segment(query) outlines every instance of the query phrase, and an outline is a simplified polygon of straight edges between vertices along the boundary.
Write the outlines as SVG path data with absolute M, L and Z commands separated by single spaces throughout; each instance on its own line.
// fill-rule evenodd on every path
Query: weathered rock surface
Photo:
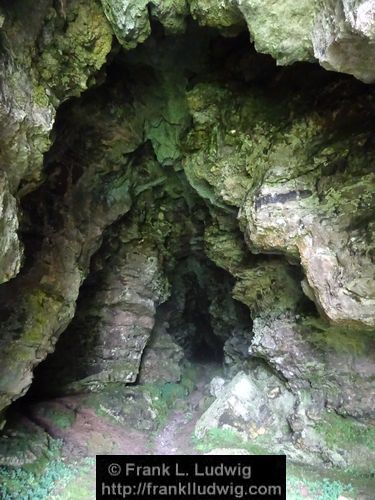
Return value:
M 199 84 L 189 93 L 188 100 L 194 121 L 194 127 L 188 138 L 187 146 L 190 153 L 185 162 L 185 170 L 189 180 L 201 196 L 220 208 L 225 208 L 225 204 L 241 207 L 240 218 L 245 231 L 246 241 L 253 252 L 276 253 L 284 254 L 293 261 L 300 260 L 306 276 L 305 292 L 314 300 L 321 311 L 332 323 L 362 327 L 375 327 L 373 244 L 374 235 L 372 218 L 374 186 L 372 132 L 371 120 L 373 97 L 372 92 L 361 94 L 349 86 L 347 90 L 352 97 L 350 108 L 343 102 L 331 100 L 330 107 L 316 103 L 314 110 L 306 108 L 298 98 L 289 101 L 288 92 L 280 92 L 277 103 L 271 105 L 272 94 L 245 93 L 240 97 L 226 88 L 210 84 Z M 332 91 L 329 84 L 323 91 L 329 96 Z M 237 251 L 230 258 L 238 258 Z M 356 128 L 355 134 L 349 124 Z
M 0 172 L 0 233 L 1 237 L 0 252 L 0 283 L 4 283 L 17 274 L 21 266 L 22 258 L 22 247 L 17 234 L 19 224 L 18 219 L 17 202 L 13 195 L 10 193 L 6 175 Z
M 189 92 L 188 101 L 193 118 L 193 127 L 187 138 L 188 156 L 183 160 L 187 177 L 198 193 L 211 204 L 212 221 L 205 231 L 205 248 L 208 256 L 236 278 L 233 296 L 248 306 L 254 322 L 252 330 L 246 333 L 237 331 L 226 341 L 224 349 L 232 369 L 227 372 L 230 377 L 240 370 L 246 370 L 256 388 L 246 404 L 229 395 L 220 396 L 196 427 L 199 437 L 208 426 L 225 429 L 227 424 L 240 431 L 245 438 L 253 440 L 247 422 L 254 421 L 271 427 L 270 436 L 278 434 L 265 415 L 259 415 L 258 407 L 271 407 L 267 400 L 253 406 L 249 402 L 263 398 L 271 388 L 266 379 L 271 372 L 294 401 L 290 408 L 280 414 L 281 434 L 285 438 L 277 443 L 264 437 L 253 444 L 280 452 L 298 461 L 355 467 L 368 472 L 368 460 L 372 460 L 373 450 L 366 440 L 371 439 L 371 423 L 374 417 L 373 365 L 374 361 L 373 328 L 374 324 L 373 281 L 374 264 L 373 247 L 373 150 L 371 118 L 373 111 L 373 92 L 340 81 L 345 98 L 339 102 L 334 97 L 335 83 L 320 80 L 322 98 L 309 101 L 309 85 L 305 86 L 304 103 L 290 93 L 279 78 L 277 95 L 272 86 L 263 93 L 245 90 L 243 95 L 227 86 L 200 83 Z M 325 320 L 315 317 L 308 299 L 313 300 Z M 344 439 L 345 429 L 351 429 L 352 439 Z M 238 222 L 233 215 L 233 207 L 240 209 Z M 240 419 L 238 408 L 246 415 L 245 423 Z M 299 273 L 298 263 L 304 271 L 304 276 Z
M 158 0 L 149 5 L 147 1 L 117 0 L 102 0 L 104 10 L 120 43 L 126 48 L 133 48 L 151 35 L 151 23 L 153 19 L 159 20 L 168 32 L 175 33 L 184 31 L 187 16 L 191 15 L 200 25 L 218 28 L 223 34 L 231 36 L 240 32 L 247 25 L 251 38 L 258 52 L 269 54 L 281 65 L 288 65 L 298 61 L 317 61 L 327 69 L 351 74 L 368 84 L 375 81 L 374 63 L 375 55 L 374 43 L 375 37 L 375 8 L 373 0 L 305 0 L 297 2 L 290 0 L 277 1 L 247 0 L 192 0 L 186 1 Z
M 72 121 L 78 127 L 62 134 L 62 141 L 55 146 L 55 152 L 51 156 L 50 168 L 54 172 L 38 193 L 30 195 L 28 202 L 32 207 L 31 218 L 44 221 L 37 238 L 30 241 L 31 247 L 36 249 L 29 266 L 19 277 L 3 287 L 1 294 L 4 314 L 0 347 L 1 356 L 0 399 L 2 407 L 26 391 L 32 380 L 32 370 L 53 348 L 59 334 L 66 328 L 73 316 L 80 286 L 88 273 L 91 256 L 100 246 L 103 230 L 131 207 L 130 179 L 127 174 L 127 155 L 139 147 L 139 136 L 136 132 L 136 118 L 131 125 L 130 118 L 134 113 L 130 105 L 124 107 L 117 116 L 110 113 L 111 99 L 102 102 L 102 109 L 97 99 L 93 103 L 89 98 L 90 119 L 104 111 L 105 119 L 101 117 L 96 130 L 91 128 L 91 134 L 76 134 L 77 130 L 87 130 L 85 121 L 89 117 L 85 113 L 71 116 Z M 117 136 L 118 127 L 125 115 L 130 132 L 126 141 Z M 122 164 L 112 155 L 117 145 L 125 156 Z
M 262 2 L 262 0 L 238 0 L 238 5 L 247 23 L 251 37 L 254 41 L 256 50 L 260 52 L 272 55 L 278 63 L 283 65 L 293 63 L 297 61 L 313 61 L 311 35 L 318 2 L 314 0 L 304 0 L 297 2 L 291 0 Z
M 325 407 L 345 416 L 372 419 L 375 400 L 373 385 L 375 370 L 375 343 L 372 334 L 353 334 L 351 330 L 343 331 L 328 327 L 322 320 L 310 318 L 296 318 L 291 315 L 285 315 L 273 319 L 260 317 L 254 320 L 253 332 L 254 336 L 249 347 L 250 355 L 265 359 L 287 383 L 288 387 L 296 393 L 307 390 L 318 399 L 311 404 L 312 413 L 319 414 Z
M 213 0 L 188 0 L 191 16 L 202 26 L 206 26 L 219 29 L 221 33 L 228 36 L 232 36 L 242 30 L 245 26 L 245 22 L 238 7 L 237 2 L 232 0 L 223 0 L 219 1 Z
M 137 379 L 143 352 L 151 334 L 155 321 L 156 306 L 168 297 L 168 285 L 160 267 L 160 260 L 155 248 L 148 244 L 129 245 L 122 243 L 113 256 L 106 252 L 108 260 L 104 269 L 91 279 L 82 293 L 75 317 L 57 346 L 55 355 L 51 356 L 39 375 L 48 380 L 48 385 L 45 389 L 50 393 L 58 393 L 63 394 L 101 389 L 108 383 L 134 383 Z M 116 238 L 126 240 L 126 225 Z M 113 249 L 113 244 L 108 247 Z
M 277 377 L 261 372 L 261 378 L 258 382 L 255 376 L 250 377 L 240 371 L 224 389 L 215 401 L 198 421 L 195 430 L 195 435 L 201 439 L 209 430 L 214 428 L 233 429 L 253 439 L 266 435 L 271 436 L 275 442 L 286 438 L 290 431 L 285 417 L 292 412 L 294 401 L 293 395 L 283 388 L 282 384 Z M 264 389 L 265 384 L 269 390 L 268 394 Z
M 374 43 L 375 37 L 375 6 L 372 0 L 353 1 L 349 0 L 310 0 L 295 2 L 286 0 L 282 2 L 273 1 L 264 3 L 260 0 L 238 0 L 238 6 L 245 18 L 257 51 L 272 55 L 280 65 L 289 64 L 298 61 L 313 61 L 315 57 L 322 66 L 327 69 L 351 74 L 368 84 L 375 81 L 374 63 L 375 55 Z
M 51 0 L 27 1 L 19 3 L 7 2 L 2 11 L 3 19 L 1 34 L 2 54 L 0 60 L 0 116 L 1 120 L 0 143 L 1 198 L 5 204 L 1 214 L 1 226 L 7 225 L 7 230 L 1 229 L 4 242 L 1 246 L 0 254 L 5 256 L 2 260 L 1 282 L 7 281 L 19 272 L 22 255 L 22 246 L 17 240 L 18 215 L 15 202 L 9 201 L 17 194 L 22 195 L 35 188 L 43 179 L 43 155 L 51 145 L 50 135 L 55 117 L 55 110 L 60 103 L 72 95 L 77 96 L 90 85 L 89 80 L 103 65 L 111 48 L 112 34 L 104 15 L 97 3 L 84 0 L 75 0 L 59 6 Z
M 354 467 L 364 473 L 371 472 L 371 463 L 375 455 L 373 447 L 368 441 L 373 435 L 371 430 L 354 421 L 346 422 L 343 418 L 331 413 L 314 414 L 305 407 L 309 397 L 307 392 L 302 399 L 291 390 L 286 388 L 281 379 L 271 373 L 268 367 L 260 365 L 248 375 L 240 371 L 227 385 L 198 421 L 195 427 L 195 435 L 198 439 L 209 438 L 210 432 L 219 430 L 223 432 L 227 431 L 236 433 L 239 447 L 246 443 L 246 448 L 256 454 L 265 451 L 286 454 L 292 461 L 320 465 L 333 465 L 339 467 Z M 345 442 L 345 428 L 351 437 Z
M 319 10 L 315 18 L 312 38 L 315 56 L 324 68 L 351 74 L 366 83 L 374 83 L 375 79 L 374 61 L 375 57 L 375 3 L 371 0 L 337 0 L 333 1 L 318 2 Z
M 275 143 L 272 148 L 275 155 L 274 164 L 267 172 L 261 185 L 251 195 L 251 203 L 244 202 L 243 215 L 248 222 L 246 233 L 251 247 L 256 250 L 284 252 L 288 255 L 298 255 L 306 274 L 305 290 L 332 323 L 375 327 L 375 272 L 370 248 L 374 245 L 373 221 L 368 218 L 374 203 L 375 177 L 372 172 L 373 152 L 362 148 L 371 135 L 366 133 L 361 137 L 352 135 L 346 140 L 342 138 L 338 151 L 321 146 L 318 150 L 316 137 L 312 169 L 316 171 L 297 176 L 290 168 L 291 163 L 297 156 L 292 147 L 285 157 L 276 164 L 276 157 L 282 154 Z M 345 165 L 344 169 L 335 176 L 323 174 L 328 165 Z
M 168 324 L 160 324 L 157 322 L 150 340 L 143 353 L 138 382 L 142 384 L 151 384 L 174 383 L 179 382 L 181 378 L 181 362 L 184 357 L 184 353 L 182 349 L 168 332 Z
M 256 55 L 243 32 L 243 17 L 258 50 L 270 54 L 282 64 L 313 59 L 315 52 L 325 66 L 351 73 L 367 82 L 372 81 L 372 7 L 370 2 L 260 2 L 256 0 L 204 2 L 102 0 L 101 4 L 78 0 L 56 4 L 43 0 L 33 10 L 28 30 L 25 25 L 30 2 L 4 9 L 1 99 L 0 162 L 0 282 L 0 409 L 27 392 L 36 366 L 55 348 L 56 352 L 38 373 L 38 381 L 63 392 L 83 392 L 96 408 L 120 422 L 133 418 L 147 431 L 154 430 L 163 411 L 154 383 L 173 394 L 181 373 L 181 356 L 224 362 L 228 383 L 196 429 L 201 437 L 209 427 L 231 427 L 260 446 L 301 461 L 367 470 L 373 456 L 371 424 L 375 418 L 373 381 L 375 309 L 374 222 L 374 92 L 371 87 L 307 64 L 278 69 L 270 58 Z M 78 97 L 63 107 L 53 133 L 54 144 L 46 156 L 56 107 L 70 96 Z M 98 72 L 111 48 L 112 30 L 119 40 L 105 74 Z M 96 80 L 99 85 L 80 96 Z

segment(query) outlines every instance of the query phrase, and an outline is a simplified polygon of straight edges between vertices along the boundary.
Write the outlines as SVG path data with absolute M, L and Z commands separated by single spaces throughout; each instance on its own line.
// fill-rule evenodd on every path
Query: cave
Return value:
M 366 499 L 373 488 L 375 393 L 374 211 L 375 105 L 372 33 L 354 5 L 331 11 L 327 1 L 313 23 L 311 9 L 297 5 L 291 14 L 285 1 L 255 9 L 256 1 L 135 2 L 75 0 L 26 2 L 20 7 L 4 1 L 0 6 L 0 117 L 0 271 L 0 498 L 59 498 L 94 498 L 89 486 L 81 493 L 81 484 L 93 471 L 92 459 L 98 454 L 183 455 L 208 454 L 287 455 L 290 499 L 316 494 L 328 500 L 331 490 Z M 341 33 L 331 47 L 330 30 Z M 64 473 L 72 484 L 60 486 Z

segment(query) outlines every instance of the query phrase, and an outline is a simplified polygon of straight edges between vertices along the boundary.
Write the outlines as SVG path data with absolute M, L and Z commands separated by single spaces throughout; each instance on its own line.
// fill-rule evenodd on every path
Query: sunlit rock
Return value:
M 321 2 L 319 11 L 315 19 L 312 39 L 314 48 L 314 54 L 324 68 L 351 74 L 366 83 L 373 83 L 375 79 L 374 61 L 375 57 L 375 4 L 373 0 L 363 0 L 359 1 L 347 0 L 337 0 L 332 2 Z
M 221 427 L 234 430 L 245 434 L 247 440 L 272 435 L 275 440 L 288 433 L 288 425 L 285 417 L 292 411 L 294 400 L 293 395 L 283 388 L 278 379 L 270 374 L 260 373 L 259 379 L 254 376 L 249 376 L 240 371 L 234 378 L 220 393 L 216 400 L 202 416 L 197 423 L 195 429 L 195 435 L 200 439 L 211 429 Z M 276 397 L 272 397 L 271 390 L 278 391 Z

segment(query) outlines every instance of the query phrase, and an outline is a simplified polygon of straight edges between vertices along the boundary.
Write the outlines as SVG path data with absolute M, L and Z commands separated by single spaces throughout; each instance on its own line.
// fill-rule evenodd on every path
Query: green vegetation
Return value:
M 75 487 L 78 492 L 79 482 L 77 478 L 88 473 L 94 464 L 94 459 L 88 458 L 80 462 L 75 462 L 66 463 L 61 457 L 61 449 L 62 443 L 58 440 L 51 440 L 48 448 L 40 458 L 29 464 L 19 467 L 4 466 L 0 467 L 0 498 L 3 500 L 45 500 L 56 487 L 56 491 L 64 490 L 64 500 L 67 498 L 76 499 L 89 497 L 76 495 L 66 496 L 65 491 L 73 492 Z M 61 498 L 57 495 L 53 495 L 53 498 Z
M 87 500 L 95 498 L 95 473 L 94 469 L 95 465 L 95 459 L 91 458 L 87 458 L 75 466 L 74 473 L 70 476 L 68 481 L 63 477 L 58 480 L 51 492 L 51 497 L 55 500 Z
M 252 455 L 264 455 L 269 453 L 262 444 L 262 439 L 259 437 L 249 442 L 244 440 L 239 433 L 231 429 L 213 428 L 208 431 L 202 439 L 193 438 L 197 450 L 205 453 L 217 448 L 232 448 L 243 449 L 247 451 Z
M 375 427 L 367 427 L 347 417 L 343 417 L 334 413 L 329 413 L 324 420 L 316 426 L 317 431 L 322 434 L 326 442 L 327 446 L 331 448 L 336 447 L 341 447 L 349 445 L 361 445 L 375 450 Z
M 183 370 L 180 382 L 176 383 L 150 383 L 132 387 L 124 385 L 120 383 L 112 384 L 107 384 L 104 390 L 99 392 L 88 395 L 86 399 L 86 404 L 94 409 L 97 414 L 110 420 L 117 424 L 125 422 L 132 422 L 137 429 L 150 431 L 150 427 L 143 427 L 144 420 L 140 420 L 140 415 L 153 414 L 152 420 L 147 421 L 152 425 L 154 431 L 165 423 L 171 411 L 177 407 L 187 411 L 187 397 L 195 386 L 196 370 L 192 365 L 187 365 Z M 130 404 L 125 403 L 129 400 Z
M 147 384 L 143 387 L 149 395 L 152 401 L 152 405 L 158 416 L 157 415 L 158 426 L 163 425 L 167 419 L 169 414 L 172 409 L 181 406 L 186 408 L 187 402 L 186 398 L 191 393 L 195 386 L 196 376 L 196 369 L 191 365 L 187 365 L 183 371 L 180 383 L 151 384 Z
M 342 352 L 351 353 L 354 355 L 360 355 L 366 352 L 370 341 L 371 341 L 371 334 L 368 332 L 362 332 L 358 331 L 354 332 L 349 328 L 342 328 L 335 326 L 331 326 L 321 318 L 313 317 L 305 317 L 302 321 L 302 330 L 312 344 L 316 347 L 323 350 L 331 350 L 337 352 Z
M 74 470 L 67 466 L 61 460 L 55 460 L 50 462 L 41 475 L 37 475 L 24 469 L 4 468 L 0 468 L 0 480 L 2 484 L 0 487 L 0 495 L 3 500 L 44 500 L 50 492 L 57 480 L 64 480 L 67 482 L 71 477 Z
M 51 440 L 48 447 L 42 456 L 33 462 L 20 467 L 16 467 L 6 466 L 0 467 L 0 498 L 4 500 L 43 500 L 45 499 L 57 480 L 61 480 L 68 481 L 75 471 L 71 466 L 67 466 L 60 457 L 61 447 L 61 442 L 56 440 Z
M 336 500 L 341 496 L 352 499 L 363 498 L 372 498 L 374 490 L 374 478 L 366 476 L 354 476 L 352 472 L 335 469 L 323 468 L 315 468 L 300 464 L 298 465 L 287 461 L 287 500 L 299 500 L 302 498 L 309 500 Z
M 47 419 L 53 424 L 61 429 L 66 429 L 71 428 L 75 421 L 75 415 L 74 411 L 61 405 L 47 405 L 39 407 L 39 415 L 42 417 Z
M 152 404 L 153 408 L 158 415 L 157 420 L 159 426 L 163 425 L 166 421 L 171 410 L 178 408 L 184 410 L 188 409 L 188 403 L 187 396 L 194 390 L 198 376 L 199 375 L 196 367 L 190 363 L 187 362 L 182 370 L 181 379 L 178 383 L 150 384 L 143 385 L 145 391 L 149 394 L 152 400 Z
M 345 484 L 339 481 L 332 481 L 329 479 L 325 478 L 321 480 L 313 480 L 302 478 L 298 478 L 292 475 L 290 476 L 287 475 L 287 500 L 299 500 L 304 497 L 308 498 L 312 498 L 315 500 L 337 500 L 339 496 L 349 494 L 353 491 L 353 486 Z

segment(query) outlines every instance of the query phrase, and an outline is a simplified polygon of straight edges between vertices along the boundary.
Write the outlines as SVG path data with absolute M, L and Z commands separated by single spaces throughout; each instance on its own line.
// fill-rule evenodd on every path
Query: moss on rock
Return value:
M 69 95 L 78 95 L 88 87 L 88 79 L 102 67 L 111 48 L 112 42 L 112 31 L 97 1 L 89 2 L 85 0 L 78 0 L 67 3 L 67 9 L 61 13 L 51 10 L 43 29 L 39 42 L 41 53 L 35 68 L 38 73 L 38 89 L 42 83 L 60 99 L 64 99 Z M 66 29 L 61 29 L 61 25 L 66 23 Z M 51 33 L 55 34 L 50 42 Z

